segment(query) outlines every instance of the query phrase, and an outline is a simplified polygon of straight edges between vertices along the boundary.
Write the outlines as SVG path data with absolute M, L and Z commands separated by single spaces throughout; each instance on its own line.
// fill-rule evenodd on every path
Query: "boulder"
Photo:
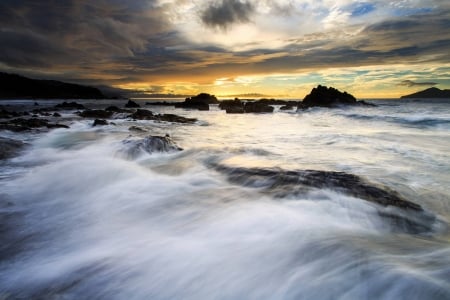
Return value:
M 108 122 L 106 120 L 102 119 L 95 119 L 95 120 L 92 126 L 94 127 L 97 126 L 103 126 L 108 125 Z
M 21 118 L 18 118 L 10 120 L 4 122 L 0 122 L 0 129 L 10 130 L 11 131 L 18 132 L 30 130 L 37 128 L 43 128 L 41 127 L 52 128 L 70 128 L 66 125 L 49 123 L 46 119 L 31 118 L 27 119 Z
M 154 119 L 154 115 L 152 111 L 147 110 L 143 109 L 138 109 L 138 110 L 129 116 L 130 117 L 134 119 L 141 120 L 152 120 Z
M 109 118 L 113 115 L 113 113 L 112 111 L 100 110 L 85 110 L 78 114 L 82 117 L 85 118 L 106 119 Z
M 244 106 L 244 111 L 247 113 L 272 113 L 274 110 L 274 108 L 268 104 L 267 103 L 258 101 L 259 102 L 246 102 Z
M 135 102 L 131 100 L 128 100 L 128 101 L 125 105 L 126 108 L 138 108 L 141 106 Z
M 182 151 L 183 149 L 176 145 L 176 143 L 171 139 L 169 135 L 164 136 L 148 136 L 143 139 L 135 140 L 127 140 L 123 141 L 123 144 L 126 145 L 125 153 L 126 153 L 128 157 L 133 158 L 137 157 L 139 155 L 144 152 L 149 153 L 156 153 L 173 152 Z
M 134 119 L 141 120 L 148 120 L 161 121 L 179 123 L 193 123 L 197 121 L 197 119 L 193 118 L 187 118 L 183 117 L 173 114 L 154 114 L 151 111 L 142 109 L 138 109 L 137 111 L 129 116 L 130 117 Z
M 61 117 L 61 114 L 60 114 L 56 112 L 55 112 L 51 115 L 54 117 Z
M 176 108 L 179 108 L 196 109 L 205 111 L 209 110 L 209 104 L 218 104 L 219 102 L 215 96 L 206 93 L 202 93 L 195 96 L 194 96 L 190 98 L 186 98 L 184 102 L 174 104 Z
M 219 103 L 219 108 L 222 110 L 226 110 L 227 113 L 244 113 L 244 105 L 242 101 L 237 98 L 233 99 L 235 100 L 224 100 Z
M 313 88 L 311 92 L 299 104 L 298 109 L 306 109 L 312 107 L 323 107 L 332 108 L 351 105 L 373 105 L 367 103 L 363 101 L 357 101 L 354 96 L 346 92 L 342 92 L 332 87 L 328 87 L 319 85 L 315 88 Z
M 280 110 L 291 110 L 295 107 L 289 104 L 287 105 L 282 106 L 281 105 Z
M 9 158 L 16 156 L 19 152 L 26 144 L 21 141 L 16 140 L 7 138 L 0 137 L 0 160 L 1 160 Z

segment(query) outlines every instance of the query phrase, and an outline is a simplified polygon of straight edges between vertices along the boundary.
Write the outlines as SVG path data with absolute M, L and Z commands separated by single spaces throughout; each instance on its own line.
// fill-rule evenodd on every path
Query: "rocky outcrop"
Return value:
M 274 107 L 270 106 L 269 104 L 262 101 L 258 101 L 256 102 L 246 102 L 244 106 L 244 111 L 247 113 L 271 113 L 274 111 Z
M 135 140 L 128 140 L 122 141 L 126 147 L 125 153 L 129 158 L 134 158 L 145 152 L 148 153 L 153 153 L 176 152 L 184 150 L 175 144 L 169 135 L 164 136 L 148 136 L 143 139 Z
M 12 131 L 17 132 L 25 131 L 45 127 L 50 129 L 53 128 L 70 128 L 66 125 L 60 124 L 49 123 L 49 121 L 45 119 L 31 118 L 27 119 L 23 118 L 16 118 L 8 121 L 0 122 L 0 129 L 8 130 Z
M 141 106 L 135 102 L 131 100 L 128 100 L 128 101 L 125 105 L 126 108 L 138 108 Z
M 274 108 L 268 104 L 270 103 L 264 100 L 248 102 L 245 103 L 240 100 L 236 98 L 237 99 L 231 100 L 225 100 L 220 102 L 219 108 L 226 111 L 226 113 L 234 114 L 239 113 L 269 113 L 273 112 Z
M 194 109 L 206 111 L 209 110 L 209 104 L 218 104 L 219 102 L 215 96 L 206 93 L 202 93 L 190 98 L 186 98 L 184 102 L 178 103 L 177 102 L 174 106 L 177 108 L 181 108 Z
M 354 96 L 346 92 L 342 92 L 332 87 L 328 87 L 319 85 L 310 92 L 299 104 L 298 109 L 306 109 L 312 107 L 324 107 L 331 108 L 340 107 L 346 105 L 373 105 L 362 101 L 357 101 Z
M 138 110 L 129 116 L 130 117 L 134 119 L 141 120 L 149 120 L 160 121 L 178 123 L 193 123 L 197 121 L 196 119 L 192 118 L 187 118 L 172 114 L 155 114 L 151 111 L 142 109 L 138 109 Z
M 55 105 L 55 108 L 58 109 L 64 109 L 69 110 L 76 109 L 78 110 L 85 109 L 84 105 L 80 104 L 76 102 L 65 102 Z
M 81 112 L 80 111 L 79 115 L 84 118 L 105 119 L 110 118 L 113 114 L 113 112 L 104 110 L 85 110 Z
M 376 204 L 380 208 L 379 213 L 381 216 L 385 217 L 396 226 L 402 228 L 411 233 L 420 233 L 432 230 L 436 217 L 427 212 L 419 205 L 405 199 L 396 192 L 386 187 L 374 185 L 358 176 L 343 172 L 312 170 L 301 170 L 293 171 L 271 168 L 236 168 L 218 164 L 210 165 L 219 172 L 224 174 L 231 182 L 248 187 L 258 188 L 265 193 L 269 193 L 276 197 L 282 198 L 297 195 L 304 195 L 312 189 L 328 189 Z M 399 210 L 385 209 L 383 208 L 397 208 Z
M 21 141 L 16 140 L 7 138 L 0 137 L 0 160 L 7 159 L 15 156 L 24 148 L 26 144 Z
M 95 119 L 93 125 L 91 126 L 95 127 L 98 126 L 102 126 L 109 125 L 109 124 L 106 120 L 102 119 Z

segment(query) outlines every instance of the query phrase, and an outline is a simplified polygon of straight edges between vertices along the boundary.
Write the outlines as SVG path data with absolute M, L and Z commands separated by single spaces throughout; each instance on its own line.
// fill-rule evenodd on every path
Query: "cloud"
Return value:
M 220 2 L 216 2 L 211 4 L 203 11 L 201 15 L 201 19 L 206 26 L 213 27 L 218 27 L 224 29 L 233 24 L 238 23 L 245 23 L 250 21 L 250 17 L 254 11 L 254 7 L 252 3 L 244 1 L 242 2 L 239 0 L 221 0 Z
M 402 86 L 412 87 L 421 86 L 433 86 L 438 84 L 435 82 L 417 82 L 410 80 L 403 80 L 397 85 Z

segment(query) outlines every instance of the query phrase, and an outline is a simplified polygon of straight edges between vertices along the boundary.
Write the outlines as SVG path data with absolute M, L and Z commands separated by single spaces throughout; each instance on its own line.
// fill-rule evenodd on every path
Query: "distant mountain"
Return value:
M 7 98 L 11 99 L 18 98 L 33 98 L 40 99 L 51 98 L 74 99 L 101 99 L 106 97 L 99 89 L 93 87 L 74 84 L 51 80 L 40 80 L 32 79 L 18 75 L 5 73 L 0 72 L 0 98 L 6 99 Z
M 449 89 L 443 90 L 439 90 L 441 89 L 433 87 L 425 90 L 414 93 L 409 95 L 401 96 L 401 98 L 449 98 L 450 100 L 450 91 Z

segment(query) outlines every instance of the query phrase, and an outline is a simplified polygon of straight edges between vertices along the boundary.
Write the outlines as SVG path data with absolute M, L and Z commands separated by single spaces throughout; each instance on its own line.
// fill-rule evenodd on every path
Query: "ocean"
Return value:
M 227 114 L 213 104 L 210 111 L 193 111 L 164 106 L 142 106 L 156 113 L 171 113 L 199 120 L 190 124 L 116 118 L 107 126 L 92 126 L 93 120 L 80 118 L 73 110 L 60 111 L 61 117 L 44 117 L 71 127 L 48 130 L 15 132 L 0 130 L 0 137 L 24 141 L 29 145 L 17 156 L 0 161 L 0 299 L 342 299 L 450 299 L 450 100 L 370 100 L 376 107 L 362 106 L 333 109 L 315 108 L 302 111 L 276 109 L 272 114 Z M 353 190 L 361 186 L 369 186 L 387 191 L 422 207 L 420 211 L 413 211 L 368 200 Z M 167 136 L 182 150 L 164 152 L 128 151 L 130 147 L 148 136 Z M 33 110 L 34 100 L 5 100 L 0 103 L 7 110 Z M 78 100 L 88 108 L 104 108 L 112 104 L 123 108 L 125 101 Z M 39 108 L 50 107 L 64 100 L 39 101 Z M 142 131 L 130 131 L 130 126 L 138 126 Z

